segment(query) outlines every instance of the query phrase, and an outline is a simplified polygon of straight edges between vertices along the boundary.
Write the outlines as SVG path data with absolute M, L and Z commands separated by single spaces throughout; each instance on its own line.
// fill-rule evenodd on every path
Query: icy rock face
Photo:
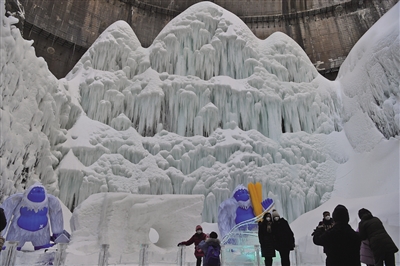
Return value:
M 0 201 L 14 193 L 23 191 L 27 184 L 34 180 L 40 180 L 49 193 L 57 194 L 58 186 L 54 170 L 62 156 L 59 152 L 55 151 L 54 146 L 66 140 L 66 126 L 74 122 L 75 116 L 70 114 L 75 107 L 70 103 L 70 98 L 67 93 L 68 85 L 57 80 L 50 72 L 43 58 L 37 58 L 31 42 L 25 40 L 21 37 L 20 32 L 13 24 L 17 23 L 17 18 L 5 16 L 4 1 L 1 1 L 0 6 L 1 19 L 0 54 L 0 89 L 1 93 L 0 110 L 0 119 L 1 123 L 0 132 L 0 174 L 1 178 L 0 187 Z

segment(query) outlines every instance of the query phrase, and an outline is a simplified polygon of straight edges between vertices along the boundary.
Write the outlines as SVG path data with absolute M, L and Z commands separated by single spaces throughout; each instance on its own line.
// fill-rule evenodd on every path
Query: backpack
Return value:
M 210 245 L 207 250 L 205 261 L 207 266 L 220 266 L 220 250 L 221 248 L 219 246 L 215 247 L 211 245 Z

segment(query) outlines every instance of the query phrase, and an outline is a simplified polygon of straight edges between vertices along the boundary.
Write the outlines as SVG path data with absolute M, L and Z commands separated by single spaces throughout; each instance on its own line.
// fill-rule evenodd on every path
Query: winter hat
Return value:
M 358 213 L 359 218 L 362 219 L 362 217 L 368 214 L 372 216 L 372 213 L 368 210 L 364 208 L 363 208 L 359 210 Z
M 217 239 L 218 238 L 218 234 L 216 232 L 212 231 L 209 236 L 211 237 L 209 238 Z
M 279 212 L 278 214 L 277 210 L 273 209 L 272 213 L 272 217 L 275 218 L 276 217 L 280 217 Z
M 203 230 L 202 229 L 201 225 L 197 225 L 195 231 L 199 230 Z
M 336 206 L 333 212 L 333 218 L 336 224 L 337 223 L 342 223 L 347 224 L 349 221 L 349 216 L 348 209 L 344 206 L 339 204 L 339 205 Z

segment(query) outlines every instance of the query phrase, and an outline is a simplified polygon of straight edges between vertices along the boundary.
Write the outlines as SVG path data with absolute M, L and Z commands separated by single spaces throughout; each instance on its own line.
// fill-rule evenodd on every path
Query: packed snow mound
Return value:
M 130 264 L 138 259 L 141 245 L 145 243 L 149 244 L 148 252 L 159 261 L 174 261 L 176 257 L 176 244 L 189 238 L 195 231 L 195 225 L 201 224 L 201 211 L 203 207 L 204 195 L 188 195 L 184 196 L 168 195 L 133 195 L 129 193 L 100 193 L 91 196 L 82 204 L 74 210 L 71 220 L 72 237 L 67 252 L 81 255 L 80 265 L 91 265 L 98 260 L 99 247 L 104 244 L 109 244 L 109 255 L 108 264 Z M 149 237 L 151 229 L 155 230 L 160 237 L 156 243 L 151 243 Z M 74 265 L 73 261 L 68 264 L 68 255 L 66 265 Z
M 376 128 L 387 138 L 399 136 L 400 130 L 400 50 L 399 21 L 400 5 L 396 4 L 393 8 L 386 13 L 371 29 L 366 32 L 353 48 L 344 62 L 341 67 L 338 76 L 341 85 L 344 110 L 342 118 L 351 125 L 353 117 L 364 120 L 365 126 L 362 130 L 355 130 L 354 126 L 350 130 L 346 130 L 346 133 L 355 148 L 361 150 L 367 150 L 371 149 L 371 145 L 366 146 L 360 138 L 365 139 L 369 138 L 375 144 L 379 142 L 379 138 L 373 137 L 370 130 Z

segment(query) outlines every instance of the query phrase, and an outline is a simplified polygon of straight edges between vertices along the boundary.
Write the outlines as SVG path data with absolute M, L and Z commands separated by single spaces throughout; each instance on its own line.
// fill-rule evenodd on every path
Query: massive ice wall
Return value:
M 110 26 L 98 39 L 66 78 L 58 81 L 48 72 L 45 62 L 35 57 L 33 49 L 11 25 L 12 19 L 3 17 L 1 47 L 2 106 L 1 122 L 2 197 L 22 188 L 29 179 L 39 179 L 55 193 L 59 190 L 59 198 L 72 210 L 92 194 L 103 192 L 127 192 L 135 194 L 204 194 L 203 221 L 216 222 L 218 204 L 230 196 L 232 190 L 240 183 L 259 182 L 263 183 L 263 196 L 273 197 L 281 214 L 291 221 L 303 213 L 316 207 L 329 198 L 334 186 L 338 165 L 347 161 L 349 154 L 335 141 L 343 128 L 354 148 L 369 142 L 364 138 L 357 138 L 355 132 L 371 132 L 351 122 L 362 116 L 377 142 L 382 136 L 378 130 L 397 136 L 396 125 L 388 122 L 395 120 L 400 110 L 396 101 L 398 77 L 398 55 L 392 60 L 382 59 L 387 79 L 374 78 L 374 94 L 383 110 L 376 117 L 384 117 L 385 122 L 376 127 L 369 115 L 363 117 L 364 109 L 371 116 L 370 97 L 354 96 L 350 74 L 333 83 L 319 75 L 298 45 L 285 35 L 277 33 L 264 40 L 257 40 L 237 17 L 210 2 L 205 2 L 194 6 L 173 20 L 159 35 L 152 46 L 144 50 L 129 25 L 120 21 Z M 389 42 L 392 48 L 386 49 L 382 44 L 382 55 L 390 57 L 396 45 Z M 357 63 L 357 56 L 350 55 L 351 65 Z
M 66 92 L 68 88 L 66 83 L 59 82 L 50 72 L 43 58 L 37 58 L 31 42 L 27 41 L 22 38 L 19 30 L 14 26 L 18 21 L 13 16 L 5 17 L 4 1 L 1 1 L 0 6 L 1 19 L 0 40 L 0 89 L 1 93 L 0 110 L 0 174 L 1 178 L 0 187 L 0 202 L 8 195 L 24 189 L 25 184 L 33 180 L 41 180 L 50 193 L 57 194 L 58 188 L 57 180 L 54 170 L 62 157 L 61 153 L 55 151 L 54 146 L 66 140 L 65 129 L 68 123 L 72 124 L 74 119 L 71 109 L 70 99 Z
M 121 114 L 127 117 L 140 135 L 151 136 L 163 129 L 184 136 L 202 135 L 208 136 L 217 128 L 228 128 L 231 121 L 235 121 L 239 128 L 246 130 L 255 129 L 270 138 L 277 139 L 284 132 L 330 133 L 335 130 L 340 130 L 340 100 L 334 88 L 327 82 L 321 85 L 320 78 L 315 68 L 299 45 L 282 33 L 276 33 L 265 40 L 259 40 L 238 17 L 216 5 L 208 2 L 194 5 L 171 21 L 159 35 L 148 49 L 143 49 L 127 23 L 120 21 L 109 27 L 91 47 L 68 76 L 67 80 L 80 82 L 79 86 L 82 107 L 89 117 L 109 125 Z
M 85 200 L 90 194 L 108 191 L 159 194 L 201 194 L 206 195 L 203 216 L 204 221 L 216 222 L 218 204 L 231 195 L 232 190 L 240 183 L 262 182 L 264 195 L 274 198 L 283 214 L 290 220 L 315 207 L 328 198 L 334 182 L 335 165 L 346 161 L 346 156 L 331 148 L 327 134 L 341 129 L 339 92 L 336 86 L 319 75 L 301 48 L 285 34 L 277 33 L 264 40 L 258 40 L 238 17 L 207 1 L 193 6 L 169 23 L 148 49 L 143 49 L 127 23 L 120 21 L 110 26 L 91 47 L 67 77 L 71 92 L 80 103 L 87 116 L 82 116 L 67 134 L 67 141 L 58 146 L 58 150 L 65 156 L 58 169 L 60 184 L 60 198 L 71 209 Z

